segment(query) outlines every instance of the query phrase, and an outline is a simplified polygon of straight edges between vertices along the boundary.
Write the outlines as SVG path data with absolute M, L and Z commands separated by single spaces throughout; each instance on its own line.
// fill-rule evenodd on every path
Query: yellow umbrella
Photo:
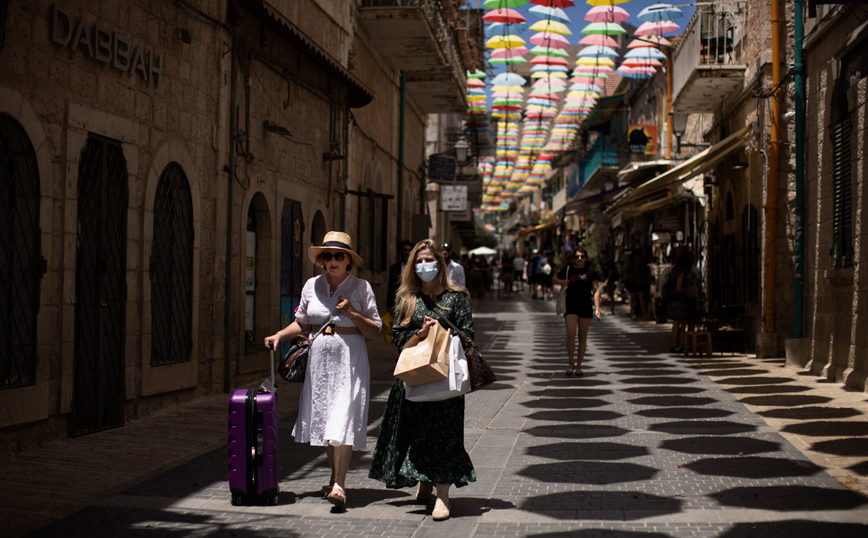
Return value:
M 567 73 L 561 72 L 556 72 L 537 71 L 532 73 L 531 74 L 531 78 L 541 78 L 546 77 L 561 78 L 565 79 L 568 78 Z
M 506 86 L 496 85 L 491 87 L 491 91 L 496 92 L 522 93 L 525 89 L 521 86 Z
M 609 58 L 601 57 L 579 57 L 576 61 L 576 65 L 603 66 L 614 66 L 615 64 L 613 60 Z
M 560 22 L 545 19 L 537 22 L 530 26 L 530 29 L 540 32 L 548 32 L 563 35 L 572 35 L 571 30 L 564 24 Z
M 484 95 L 468 95 L 467 97 L 467 101 L 470 102 L 484 101 L 488 98 Z
M 517 48 L 525 45 L 525 41 L 518 36 L 506 35 L 500 35 L 490 38 L 486 43 L 486 48 L 493 48 L 497 49 L 504 48 L 508 49 Z
M 619 4 L 626 2 L 630 0 L 587 0 L 586 3 L 594 7 L 599 6 L 607 6 Z

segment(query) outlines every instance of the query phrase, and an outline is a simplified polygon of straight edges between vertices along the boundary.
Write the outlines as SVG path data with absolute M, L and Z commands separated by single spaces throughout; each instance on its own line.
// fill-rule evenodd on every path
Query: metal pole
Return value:
M 794 315 L 793 338 L 799 338 L 803 337 L 804 277 L 804 246 L 805 196 L 804 143 L 806 113 L 805 106 L 805 66 L 803 56 L 804 22 L 804 0 L 795 0 L 794 7 L 794 75 L 795 97 L 795 151 L 796 155 L 795 176 L 796 197 L 795 226 Z
M 397 209 L 398 213 L 397 224 L 397 232 L 399 241 L 409 237 L 404 232 L 404 228 L 405 224 L 403 220 L 404 185 L 405 131 L 406 91 L 406 71 L 401 71 L 400 76 L 400 99 L 399 122 L 399 145 L 398 168 L 398 192 Z
M 781 118 L 780 112 L 782 93 L 780 86 L 781 81 L 780 10 L 780 0 L 771 0 L 772 48 L 772 77 L 775 90 L 772 97 L 772 111 L 768 168 L 768 180 L 766 202 L 764 208 L 766 212 L 766 230 L 764 263 L 765 267 L 763 319 L 763 333 L 775 333 L 775 293 L 777 210 L 777 199 L 780 139 L 779 134 L 779 129 Z
M 237 53 L 234 47 L 234 37 L 231 44 L 230 95 L 229 110 L 230 114 L 229 121 L 229 143 L 228 166 L 226 241 L 225 264 L 224 301 L 224 379 L 223 388 L 225 393 L 229 393 L 231 389 L 231 378 L 230 359 L 232 328 L 231 320 L 232 266 L 232 256 L 233 186 L 235 179 L 235 153 L 237 124 L 236 101 Z
M 666 155 L 667 159 L 672 159 L 672 130 L 673 124 L 671 105 L 672 107 L 672 72 L 671 49 L 667 47 L 665 48 L 666 60 L 666 78 L 667 90 L 666 107 L 667 129 L 667 148 Z

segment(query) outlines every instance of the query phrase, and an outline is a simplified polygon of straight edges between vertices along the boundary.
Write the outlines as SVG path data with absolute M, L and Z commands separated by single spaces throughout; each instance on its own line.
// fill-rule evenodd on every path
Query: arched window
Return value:
M 150 263 L 151 295 L 151 322 L 152 330 L 151 365 L 159 365 L 190 361 L 192 349 L 192 312 L 193 246 L 194 236 L 192 198 L 187 178 L 180 165 L 173 162 L 165 168 L 159 179 L 154 202 L 153 247 Z
M 760 253 L 759 236 L 756 207 L 752 204 L 745 207 L 742 213 L 742 238 L 741 243 L 743 251 L 742 256 L 743 267 L 742 272 L 744 280 L 742 288 L 743 295 L 742 300 L 747 303 L 759 303 Z
M 260 192 L 253 196 L 248 208 L 245 247 L 245 270 L 244 277 L 246 297 L 245 312 L 245 343 L 254 345 L 254 349 L 259 349 L 256 344 L 261 345 L 265 336 L 272 333 L 275 320 L 269 318 L 271 308 L 280 298 L 272 294 L 272 283 L 269 277 L 269 269 L 273 260 L 271 244 L 271 218 L 265 198 Z
M 40 254 L 39 204 L 40 184 L 34 149 L 24 129 L 10 116 L 0 113 L 0 389 L 36 383 L 36 333 L 39 302 L 39 279 L 45 271 L 45 263 Z

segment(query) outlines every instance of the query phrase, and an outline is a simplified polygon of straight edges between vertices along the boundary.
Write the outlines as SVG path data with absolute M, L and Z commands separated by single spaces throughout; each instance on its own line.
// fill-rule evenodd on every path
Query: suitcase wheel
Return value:
M 236 494 L 232 494 L 231 497 L 231 503 L 233 506 L 237 506 L 239 503 L 240 499 L 240 495 Z
M 270 504 L 276 506 L 278 505 L 278 495 L 276 494 L 274 495 L 272 495 L 270 499 Z

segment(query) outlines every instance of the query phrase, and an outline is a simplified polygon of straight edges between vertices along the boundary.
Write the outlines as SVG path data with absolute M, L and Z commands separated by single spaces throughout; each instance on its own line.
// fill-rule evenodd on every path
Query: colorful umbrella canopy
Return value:
M 554 57 L 548 56 L 536 56 L 530 60 L 530 63 L 537 65 L 555 65 L 566 66 L 570 64 L 567 58 Z
M 626 31 L 623 27 L 616 23 L 598 22 L 587 24 L 582 30 L 582 33 L 589 34 L 600 34 L 609 36 L 626 34 Z
M 527 81 L 521 76 L 515 73 L 502 73 L 495 76 L 492 80 L 492 84 L 496 86 L 516 86 L 520 87 L 524 85 Z
M 644 22 L 638 27 L 634 33 L 635 36 L 655 35 L 659 35 L 676 31 L 680 28 L 677 24 L 671 21 L 659 21 L 657 22 Z
M 477 70 L 472 73 L 468 72 L 466 73 L 466 77 L 469 78 L 481 79 L 487 77 L 486 73 L 483 72 L 477 69 Z
M 511 8 L 519 7 L 527 4 L 527 0 L 485 0 L 484 7 L 492 9 L 496 9 Z
M 671 46 L 671 42 L 662 36 L 648 35 L 632 40 L 627 46 L 628 49 L 638 48 L 660 46 Z
M 586 3 L 592 6 L 607 6 L 625 3 L 630 0 L 587 0 Z
M 566 58 L 569 56 L 569 52 L 564 49 L 552 48 L 537 46 L 530 50 L 531 54 L 543 55 L 561 57 Z
M 576 61 L 577 66 L 581 65 L 588 66 L 615 66 L 614 61 L 609 58 L 601 57 L 579 57 Z
M 563 9 L 556 7 L 549 7 L 542 5 L 536 5 L 528 9 L 529 12 L 541 18 L 569 24 L 571 21 Z
M 619 47 L 618 42 L 614 39 L 605 35 L 601 34 L 589 34 L 579 40 L 579 44 L 588 45 L 599 45 L 611 47 Z
M 652 22 L 664 20 L 673 20 L 682 17 L 683 15 L 680 9 L 669 4 L 655 4 L 642 9 L 636 17 L 639 21 L 646 22 Z
M 622 61 L 621 65 L 634 66 L 662 66 L 662 64 L 659 60 L 646 58 L 627 58 Z
M 665 59 L 666 55 L 657 48 L 649 47 L 644 47 L 642 48 L 635 48 L 627 52 L 624 56 L 626 58 L 654 59 L 659 60 Z
M 491 53 L 491 57 L 496 59 L 501 58 L 513 58 L 522 56 L 528 53 L 527 47 L 519 47 L 514 49 L 496 49 Z
M 630 15 L 627 11 L 622 8 L 611 5 L 599 5 L 601 6 L 592 7 L 584 17 L 585 20 L 593 22 L 604 22 L 617 23 L 628 19 Z
M 517 23 L 513 24 L 503 23 L 494 23 L 487 26 L 484 31 L 486 36 L 499 36 L 510 35 L 519 36 L 528 30 L 528 26 L 524 23 Z
M 550 76 L 561 78 L 567 78 L 567 73 L 569 70 L 566 66 L 562 65 L 539 64 L 531 66 L 531 78 L 538 78 Z
M 552 48 L 569 48 L 570 44 L 568 40 L 562 35 L 549 32 L 539 32 L 530 37 L 530 42 L 535 45 Z
M 486 48 L 516 48 L 525 45 L 525 41 L 517 36 L 495 36 L 490 38 L 486 43 Z
M 541 20 L 531 25 L 529 29 L 539 32 L 545 32 L 563 35 L 572 35 L 572 31 L 563 23 L 550 20 Z
M 602 46 L 598 45 L 594 45 L 583 48 L 577 55 L 581 57 L 590 56 L 598 56 L 614 58 L 619 56 L 619 53 L 611 47 Z
M 483 19 L 490 22 L 507 23 L 521 23 L 526 22 L 526 18 L 518 12 L 513 9 L 503 8 L 494 9 L 486 13 L 483 17 Z
M 543 6 L 550 7 L 560 7 L 558 8 L 572 7 L 575 5 L 573 0 L 530 0 L 532 3 Z
M 485 82 L 480 79 L 476 78 L 469 78 L 466 83 L 468 88 L 483 88 L 486 86 Z

